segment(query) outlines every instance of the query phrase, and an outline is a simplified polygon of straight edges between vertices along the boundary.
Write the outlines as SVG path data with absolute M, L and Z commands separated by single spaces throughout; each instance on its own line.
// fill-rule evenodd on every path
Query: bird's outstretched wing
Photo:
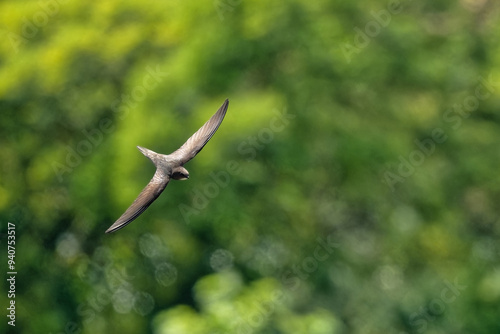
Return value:
M 173 158 L 180 162 L 181 166 L 186 163 L 197 155 L 211 138 L 217 130 L 225 116 L 228 106 L 229 101 L 230 100 L 226 99 L 222 106 L 218 110 L 199 130 L 195 133 L 177 150 L 170 155 Z
M 111 233 L 116 231 L 122 228 L 137 218 L 140 214 L 146 210 L 149 206 L 163 191 L 166 187 L 169 181 L 169 177 L 164 175 L 158 170 L 157 170 L 154 176 L 148 184 L 142 191 L 131 205 L 114 224 L 107 229 L 105 233 Z

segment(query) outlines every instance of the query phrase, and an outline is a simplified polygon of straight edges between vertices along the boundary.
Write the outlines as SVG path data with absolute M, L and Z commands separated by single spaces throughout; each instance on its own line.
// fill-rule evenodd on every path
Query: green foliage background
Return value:
M 0 204 L 2 271 L 7 272 L 7 221 L 16 224 L 16 327 L 7 325 L 8 281 L 2 280 L 0 332 L 6 333 L 500 333 L 500 223 L 500 166 L 500 5 L 494 0 L 428 1 L 360 1 L 292 0 L 287 2 L 226 0 L 189 2 L 173 1 L 8 1 L 1 2 L 0 87 Z M 110 236 L 103 232 L 119 217 L 152 176 L 155 167 L 134 148 L 137 144 L 165 154 L 174 151 L 216 111 L 226 97 L 230 99 L 229 111 L 217 133 L 196 159 L 185 165 L 192 175 L 188 182 L 171 182 L 162 196 L 132 224 Z

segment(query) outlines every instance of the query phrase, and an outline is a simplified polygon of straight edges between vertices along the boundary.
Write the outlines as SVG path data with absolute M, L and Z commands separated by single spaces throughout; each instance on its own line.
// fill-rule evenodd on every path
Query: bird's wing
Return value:
M 177 150 L 170 155 L 173 158 L 179 161 L 181 165 L 185 164 L 190 160 L 194 158 L 202 149 L 214 134 L 217 130 L 225 116 L 228 106 L 229 101 L 230 100 L 226 99 L 222 106 L 218 110 L 199 130 L 195 133 Z
M 111 233 L 117 230 L 122 228 L 131 222 L 138 217 L 141 213 L 145 211 L 149 206 L 163 191 L 166 187 L 169 181 L 169 177 L 164 175 L 158 170 L 157 170 L 154 176 L 148 184 L 142 191 L 130 206 L 115 223 L 106 230 L 106 233 Z

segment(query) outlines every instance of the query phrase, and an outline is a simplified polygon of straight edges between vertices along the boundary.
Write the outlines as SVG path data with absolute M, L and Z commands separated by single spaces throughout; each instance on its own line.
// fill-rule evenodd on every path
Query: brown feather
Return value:
M 114 224 L 106 230 L 106 233 L 111 233 L 116 231 L 122 228 L 137 218 L 141 213 L 145 211 L 156 198 L 161 194 L 168 184 L 169 180 L 168 178 L 163 178 L 157 177 L 158 169 L 154 177 L 142 191 L 139 195 L 130 206 Z
M 138 146 L 139 150 L 155 164 L 156 168 L 155 175 L 131 205 L 113 225 L 106 230 L 106 233 L 112 233 L 122 228 L 134 220 L 147 209 L 156 198 L 161 194 L 168 184 L 171 176 L 178 179 L 185 179 L 189 177 L 187 170 L 181 166 L 196 156 L 215 133 L 223 120 L 227 110 L 229 101 L 226 99 L 224 103 L 214 115 L 176 151 L 169 155 L 163 155 L 142 147 Z
M 215 133 L 222 122 L 225 116 L 228 106 L 229 101 L 226 99 L 222 106 L 218 110 L 199 130 L 195 133 L 177 150 L 170 155 L 175 159 L 178 159 L 182 165 L 186 163 L 190 160 L 194 158 L 203 148 Z

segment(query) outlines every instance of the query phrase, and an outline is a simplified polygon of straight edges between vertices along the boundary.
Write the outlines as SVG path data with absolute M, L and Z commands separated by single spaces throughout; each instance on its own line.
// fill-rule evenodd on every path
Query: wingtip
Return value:
M 116 225 L 115 227 L 115 223 L 111 225 L 105 232 L 107 234 L 114 232 L 119 229 L 119 227 L 118 229 Z
M 127 224 L 123 225 L 119 225 L 115 226 L 117 224 L 114 224 L 110 226 L 105 232 L 107 234 L 109 234 L 115 232 L 120 229 L 124 227 Z

